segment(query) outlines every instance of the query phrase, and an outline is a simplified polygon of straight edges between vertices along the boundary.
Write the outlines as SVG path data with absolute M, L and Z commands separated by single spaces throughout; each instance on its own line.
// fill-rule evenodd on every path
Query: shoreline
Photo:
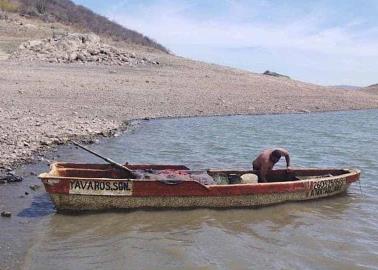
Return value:
M 332 113 L 343 112 L 364 111 L 378 110 L 378 106 L 377 108 L 373 108 L 351 109 L 330 110 L 318 111 L 309 111 L 277 112 L 270 112 L 266 113 L 262 112 L 261 113 L 241 114 L 232 114 L 234 113 L 226 114 L 206 115 L 202 115 L 180 116 L 165 116 L 153 118 L 149 118 L 145 119 L 145 118 L 126 120 L 131 122 L 136 121 L 144 121 L 163 120 L 176 119 L 197 118 L 201 118 L 222 117 L 243 116 L 255 116 L 276 115 L 287 115 L 291 114 L 295 115 L 306 114 Z
M 96 141 L 101 139 L 112 138 L 117 137 L 114 135 L 120 134 L 124 134 L 128 129 L 129 125 L 132 125 L 128 121 L 124 121 L 118 128 L 102 131 L 101 134 L 74 135 L 66 140 L 52 143 L 48 145 L 43 145 L 39 148 L 31 152 L 31 157 L 23 160 L 16 160 L 8 166 L 4 166 L 0 163 L 0 179 L 5 176 L 10 172 L 16 170 L 22 166 L 27 165 L 34 164 L 40 161 L 45 160 L 50 153 L 55 150 L 60 146 L 65 146 L 70 145 L 72 141 L 78 141 L 85 144 L 92 144 L 97 143 Z M 57 138 L 61 140 L 63 138 Z
M 31 154 L 33 155 L 29 160 L 14 161 L 13 165 L 9 165 L 10 169 L 0 169 L 0 178 L 6 175 L 10 171 L 17 170 L 22 166 L 34 164 L 43 160 L 47 160 L 46 157 L 56 150 L 58 147 L 72 145 L 72 141 L 77 141 L 84 144 L 95 144 L 100 143 L 105 140 L 115 138 L 123 135 L 129 131 L 140 123 L 145 121 L 166 120 L 197 118 L 227 117 L 238 116 L 263 116 L 288 115 L 292 114 L 293 115 L 310 114 L 347 112 L 360 111 L 371 111 L 378 110 L 378 108 L 372 108 L 370 109 L 362 109 L 340 110 L 327 111 L 305 112 L 292 112 L 270 113 L 239 114 L 210 115 L 179 116 L 169 117 L 145 118 L 125 120 L 118 128 L 113 129 L 101 132 L 104 134 L 90 134 L 74 136 L 63 143 L 59 143 L 43 146 Z
M 110 136 L 123 131 L 130 122 L 137 120 L 241 115 L 294 114 L 335 111 L 378 109 L 378 96 L 368 93 L 334 89 L 285 78 L 263 75 L 212 64 L 208 64 L 170 55 L 150 54 L 150 58 L 161 63 L 157 66 L 125 67 L 121 66 L 81 65 L 34 63 L 20 63 L 9 61 L 0 61 L 0 92 L 4 95 L 0 102 L 0 129 L 4 131 L 0 136 L 0 171 L 4 173 L 22 164 L 32 162 L 42 157 L 44 152 L 54 146 L 64 144 L 73 139 L 87 141 Z

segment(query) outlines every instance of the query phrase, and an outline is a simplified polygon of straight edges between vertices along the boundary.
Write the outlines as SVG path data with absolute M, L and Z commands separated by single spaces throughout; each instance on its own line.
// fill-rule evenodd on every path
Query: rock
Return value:
M 6 181 L 8 183 L 19 182 L 23 181 L 23 178 L 19 176 L 15 175 L 15 173 L 13 172 L 7 172 L 7 174 L 1 177 L 0 178 L 1 181 Z
M 72 62 L 78 59 L 78 56 L 76 52 L 72 52 L 69 56 L 68 60 Z
M 90 48 L 89 50 L 88 48 L 88 53 L 92 55 L 97 55 L 101 52 L 100 51 L 96 49 Z
M 101 132 L 98 134 L 104 137 L 109 137 L 109 133 L 105 131 Z
M 24 193 L 25 195 L 29 195 L 29 193 L 27 192 Z
M 1 211 L 1 216 L 4 217 L 11 217 L 12 213 L 7 211 L 3 211 L 2 213 Z
M 285 78 L 290 79 L 290 77 L 285 75 L 280 74 L 275 72 L 272 72 L 268 70 L 264 72 L 263 75 L 266 75 L 276 77 L 281 77 Z
M 97 139 L 90 139 L 86 142 L 89 144 L 98 144 L 100 141 Z
M 77 57 L 78 60 L 85 62 L 86 60 L 85 56 L 82 54 L 78 54 Z
M 61 139 L 57 138 L 53 138 L 51 143 L 53 144 L 60 145 L 64 144 L 64 143 Z
M 47 146 L 51 143 L 50 142 L 43 140 L 44 141 L 40 141 L 40 144 L 43 146 Z
M 40 40 L 33 40 L 28 42 L 30 48 L 31 47 L 35 47 L 41 45 L 42 45 L 42 41 Z
M 20 45 L 18 50 L 11 55 L 10 59 L 17 59 L 21 60 L 25 59 L 43 61 L 53 63 L 72 63 L 76 62 L 85 63 L 94 62 L 98 64 L 115 65 L 125 65 L 134 66 L 138 64 L 159 64 L 159 62 L 150 60 L 146 57 L 137 57 L 134 53 L 130 53 L 126 51 L 103 43 L 97 35 L 91 33 L 87 34 L 77 33 L 53 33 L 51 38 L 40 40 L 34 40 L 26 42 Z
M 298 112 L 306 113 L 310 113 L 311 111 L 304 109 L 303 109 Z
M 83 36 L 83 41 L 87 43 L 99 43 L 100 41 L 100 37 L 92 33 L 90 34 L 86 34 L 88 35 Z
M 35 191 L 41 187 L 38 185 L 32 185 L 28 187 L 30 188 L 30 189 L 34 191 Z

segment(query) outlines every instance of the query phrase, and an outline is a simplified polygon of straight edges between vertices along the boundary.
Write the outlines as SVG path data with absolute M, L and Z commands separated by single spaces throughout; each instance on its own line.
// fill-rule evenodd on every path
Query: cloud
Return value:
M 139 1 L 127 0 L 121 1 L 105 13 L 108 17 L 127 27 L 138 31 L 156 40 L 173 51 L 187 57 L 192 57 L 202 60 L 237 66 L 245 68 L 247 64 L 238 64 L 243 62 L 243 55 L 239 52 L 244 50 L 245 58 L 251 60 L 246 54 L 250 53 L 258 59 L 259 63 L 251 63 L 248 69 L 262 68 L 261 63 L 266 59 L 266 66 L 273 66 L 292 73 L 297 78 L 296 74 L 301 74 L 299 78 L 318 83 L 331 83 L 336 80 L 341 83 L 351 83 L 350 76 L 359 73 L 358 77 L 353 80 L 359 84 L 368 84 L 377 79 L 370 76 L 378 69 L 378 31 L 377 20 L 375 15 L 377 6 L 358 6 L 355 1 L 346 1 L 344 6 L 334 1 L 329 7 L 329 1 L 320 1 L 313 4 L 287 1 L 216 1 L 187 1 L 183 2 L 163 0 L 149 1 Z M 238 60 L 228 58 L 222 54 L 227 50 L 231 54 L 239 56 Z M 293 57 L 297 63 L 290 62 L 286 55 Z M 208 52 L 208 56 L 196 50 L 202 50 Z M 287 64 L 298 68 L 288 69 Z M 353 68 L 358 68 L 358 72 L 353 73 Z M 303 72 L 303 68 L 308 68 L 308 73 Z M 359 7 L 362 12 L 355 12 Z M 325 74 L 333 70 L 333 74 Z M 349 75 L 348 82 L 344 78 Z M 261 57 L 257 55 L 260 51 Z
M 250 7 L 243 9 L 243 5 L 237 1 L 228 1 L 228 13 L 222 16 L 198 19 L 193 13 L 197 10 L 190 4 L 174 4 L 170 1 L 160 1 L 152 5 L 140 4 L 131 11 L 123 11 L 118 5 L 117 10 L 113 10 L 107 15 L 112 19 L 128 27 L 143 33 L 167 45 L 201 45 L 212 47 L 218 47 L 237 48 L 244 47 L 287 48 L 335 54 L 351 54 L 357 56 L 378 56 L 378 28 L 359 29 L 355 30 L 356 26 L 360 25 L 362 21 L 351 21 L 347 24 L 342 26 L 333 26 L 323 27 L 327 19 L 320 15 L 321 11 L 311 12 L 298 18 L 294 18 L 289 22 L 272 22 L 269 18 L 265 21 L 255 20 L 256 12 L 248 15 L 247 10 L 255 10 Z M 124 1 L 122 5 L 126 6 L 128 1 Z M 262 9 L 262 3 L 256 10 Z M 198 12 L 202 12 L 199 8 Z

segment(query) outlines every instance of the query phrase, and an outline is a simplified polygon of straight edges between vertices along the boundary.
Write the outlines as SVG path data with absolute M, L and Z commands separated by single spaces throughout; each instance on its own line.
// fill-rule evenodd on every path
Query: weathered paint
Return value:
M 252 184 L 212 185 L 205 186 L 195 181 L 176 181 L 172 184 L 168 184 L 163 181 L 147 179 L 136 179 L 93 178 L 93 176 L 113 175 L 107 166 L 102 167 L 91 165 L 81 169 L 79 175 L 84 176 L 83 170 L 92 178 L 74 177 L 69 174 L 78 175 L 77 171 L 71 172 L 61 164 L 54 164 L 49 174 L 41 174 L 40 177 L 47 191 L 50 195 L 58 210 L 86 210 L 120 208 L 171 208 L 181 207 L 185 208 L 192 207 L 254 207 L 290 201 L 306 200 L 332 196 L 346 191 L 351 182 L 358 180 L 360 172 L 356 170 L 334 170 L 306 169 L 296 170 L 302 175 L 312 176 L 317 172 L 324 174 L 334 172 L 341 175 L 320 178 L 295 181 Z M 153 165 L 133 165 L 145 169 Z M 160 169 L 164 169 L 164 165 L 155 165 Z M 283 173 L 277 170 L 273 172 L 277 174 Z M 226 173 L 231 171 L 216 171 Z M 79 170 L 80 166 L 74 166 Z M 61 171 L 57 171 L 59 166 Z M 59 176 L 63 174 L 68 176 Z M 179 165 L 177 168 L 182 169 Z M 238 171 L 244 173 L 246 171 Z

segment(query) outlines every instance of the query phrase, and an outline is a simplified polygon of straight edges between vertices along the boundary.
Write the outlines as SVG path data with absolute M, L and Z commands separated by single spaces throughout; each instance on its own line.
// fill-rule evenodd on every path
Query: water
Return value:
M 361 193 L 358 183 L 353 185 L 345 196 L 301 203 L 289 203 L 258 209 L 217 210 L 201 209 L 195 210 L 141 211 L 71 215 L 56 214 L 43 188 L 19 199 L 30 183 L 39 183 L 35 176 L 30 176 L 30 171 L 44 171 L 48 168 L 44 162 L 21 168 L 19 172 L 29 177 L 21 184 L 0 186 L 1 205 L 11 210 L 15 215 L 10 219 L 0 218 L 0 269 L 138 269 L 378 269 L 378 164 L 376 160 L 378 151 L 378 110 L 364 111 L 283 115 L 216 117 L 148 121 L 143 122 L 126 135 L 105 141 L 91 148 L 119 162 L 142 163 L 171 163 L 188 165 L 191 169 L 249 167 L 252 159 L 264 148 L 279 146 L 287 148 L 291 154 L 293 166 L 310 167 L 356 167 L 362 170 Z M 71 147 L 64 147 L 50 156 L 55 159 L 74 162 L 99 161 L 86 153 Z M 281 160 L 277 167 L 286 165 Z

